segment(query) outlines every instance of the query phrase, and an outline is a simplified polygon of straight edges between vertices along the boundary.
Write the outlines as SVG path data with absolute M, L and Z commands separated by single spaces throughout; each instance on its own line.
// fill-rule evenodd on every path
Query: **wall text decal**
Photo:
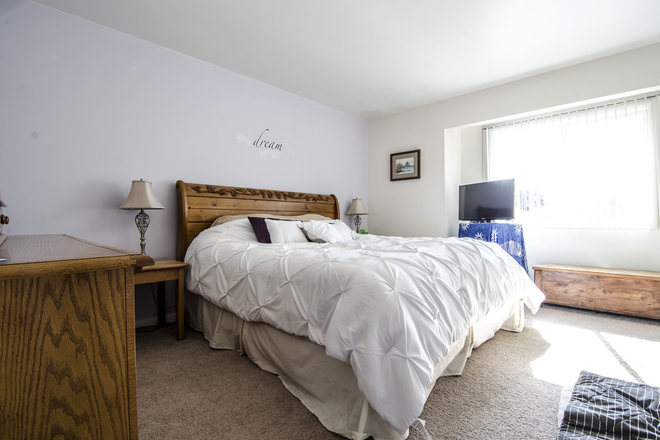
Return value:
M 272 140 L 268 135 L 269 129 L 264 129 L 253 142 L 250 136 L 240 135 L 237 138 L 238 143 L 244 143 L 253 147 L 255 147 L 261 156 L 271 156 L 273 159 L 284 153 L 295 155 L 294 150 L 288 141 L 279 142 Z
M 257 139 L 253 142 L 253 146 L 260 148 L 260 147 L 283 151 L 282 150 L 282 144 L 277 143 L 273 141 L 262 140 L 262 137 L 266 131 L 269 131 L 269 129 L 265 129 L 260 135 L 258 139 Z

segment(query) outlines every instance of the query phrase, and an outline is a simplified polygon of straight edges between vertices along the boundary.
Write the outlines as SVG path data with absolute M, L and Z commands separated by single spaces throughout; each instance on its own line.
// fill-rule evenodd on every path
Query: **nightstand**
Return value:
M 165 325 L 165 281 L 176 280 L 176 315 L 177 337 L 178 341 L 184 339 L 184 269 L 190 265 L 184 262 L 165 258 L 156 258 L 154 266 L 145 266 L 134 274 L 134 285 L 159 282 L 158 311 L 158 325 Z

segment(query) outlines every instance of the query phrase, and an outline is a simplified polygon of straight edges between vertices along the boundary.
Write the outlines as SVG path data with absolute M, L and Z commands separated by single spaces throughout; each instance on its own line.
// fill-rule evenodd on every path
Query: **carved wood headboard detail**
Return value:
M 269 213 L 283 215 L 298 215 L 312 213 L 322 215 L 336 219 L 340 218 L 340 214 L 338 200 L 334 194 L 324 195 L 271 190 L 231 187 L 211 185 L 186 183 L 179 180 L 176 184 L 179 203 L 177 237 L 177 259 L 183 261 L 187 248 L 195 237 L 202 231 L 210 227 L 214 220 L 221 216 L 228 215 L 260 213 Z

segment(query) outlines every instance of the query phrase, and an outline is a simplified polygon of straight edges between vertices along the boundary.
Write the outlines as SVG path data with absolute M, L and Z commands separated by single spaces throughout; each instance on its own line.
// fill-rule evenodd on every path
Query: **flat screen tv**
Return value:
M 482 222 L 489 222 L 495 220 L 510 220 L 514 219 L 514 195 L 515 179 L 507 179 L 459 186 L 459 220 L 463 221 Z

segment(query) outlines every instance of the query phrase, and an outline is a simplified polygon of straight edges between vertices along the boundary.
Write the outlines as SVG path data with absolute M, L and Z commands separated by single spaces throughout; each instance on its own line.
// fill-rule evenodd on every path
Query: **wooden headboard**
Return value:
M 210 226 L 220 216 L 229 215 L 259 213 L 269 213 L 283 215 L 319 214 L 335 219 L 340 219 L 340 214 L 338 200 L 334 194 L 324 195 L 280 191 L 186 183 L 179 180 L 176 184 L 179 204 L 177 238 L 177 259 L 183 261 L 187 248 L 195 237 L 202 231 Z

